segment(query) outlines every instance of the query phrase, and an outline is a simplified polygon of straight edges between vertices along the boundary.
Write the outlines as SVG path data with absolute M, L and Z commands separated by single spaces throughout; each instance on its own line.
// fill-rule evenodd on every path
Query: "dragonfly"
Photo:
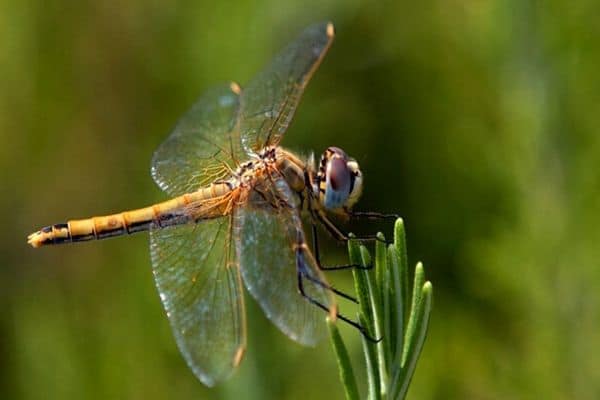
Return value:
M 341 318 L 361 329 L 360 325 L 338 314 L 335 295 L 352 298 L 333 288 L 325 278 L 319 255 L 316 226 L 321 225 L 340 241 L 349 239 L 332 220 L 331 215 L 358 216 L 352 209 L 362 193 L 363 175 L 356 160 L 337 147 L 328 147 L 317 164 L 312 156 L 303 158 L 279 146 L 290 123 L 306 86 L 332 43 L 335 29 L 330 22 L 309 26 L 273 59 L 271 63 L 242 89 L 237 83 L 224 84 L 205 92 L 179 121 L 170 135 L 154 153 L 151 169 L 152 178 L 172 199 L 144 208 L 50 225 L 28 236 L 28 242 L 32 247 L 78 242 L 149 231 L 151 262 L 156 285 L 179 349 L 194 374 L 207 386 L 212 386 L 230 376 L 242 360 L 246 346 L 246 321 L 243 284 L 257 301 L 268 318 L 287 336 L 303 345 L 312 346 L 326 333 L 323 311 L 332 319 Z M 313 251 L 308 247 L 302 223 L 303 214 L 312 221 Z M 377 213 L 362 213 L 371 218 Z

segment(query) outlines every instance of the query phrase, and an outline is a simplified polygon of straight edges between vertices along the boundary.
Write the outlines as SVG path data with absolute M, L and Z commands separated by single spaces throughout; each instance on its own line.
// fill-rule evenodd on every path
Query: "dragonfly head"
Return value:
M 323 154 L 320 161 L 318 176 L 320 200 L 326 209 L 333 210 L 343 208 L 350 209 L 358 200 L 362 192 L 363 177 L 357 161 L 352 158 L 348 157 L 344 151 L 336 147 L 329 147 Z

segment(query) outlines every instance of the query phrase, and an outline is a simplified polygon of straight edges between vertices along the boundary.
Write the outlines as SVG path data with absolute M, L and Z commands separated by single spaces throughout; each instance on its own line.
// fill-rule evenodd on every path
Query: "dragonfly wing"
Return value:
M 229 174 L 228 167 L 235 167 L 240 157 L 247 157 L 242 150 L 237 124 L 239 108 L 239 98 L 240 88 L 234 83 L 217 87 L 204 93 L 179 121 L 170 136 L 158 147 L 153 156 L 151 171 L 153 178 L 159 187 L 171 195 L 175 196 L 191 192 L 216 180 L 226 178 Z
M 245 87 L 241 97 L 241 113 L 240 130 L 242 134 L 242 142 L 247 152 L 255 153 L 267 145 L 277 145 L 290 123 L 306 85 L 330 46 L 334 36 L 334 31 L 332 23 L 323 23 L 311 26 L 302 32 L 298 38 L 281 51 L 268 66 Z
M 195 374 L 204 384 L 211 386 L 228 377 L 241 360 L 246 342 L 244 309 L 240 275 L 234 248 L 231 238 L 231 217 L 223 217 L 218 219 L 206 220 L 197 224 L 190 224 L 150 230 L 150 241 L 151 257 L 156 284 L 178 346 L 185 359 Z
M 327 283 L 308 248 L 301 253 L 297 253 L 297 245 L 305 242 L 298 209 L 297 199 L 283 179 L 273 177 L 274 186 L 270 189 L 277 195 L 277 201 L 288 204 L 284 206 L 276 206 L 270 201 L 265 201 L 265 196 L 252 192 L 247 202 L 236 211 L 234 223 L 238 233 L 237 252 L 243 279 L 247 288 L 263 309 L 268 318 L 289 337 L 304 345 L 314 345 L 325 333 L 325 312 L 310 302 L 299 293 L 298 272 L 302 273 L 305 294 L 332 311 L 335 310 L 335 300 L 331 292 L 315 282 Z

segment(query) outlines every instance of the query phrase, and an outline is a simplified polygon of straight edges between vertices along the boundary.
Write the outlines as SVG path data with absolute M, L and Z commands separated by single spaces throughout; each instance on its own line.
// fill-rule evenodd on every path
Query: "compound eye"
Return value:
M 348 168 L 346 160 L 336 157 L 329 161 L 326 173 L 326 182 L 325 207 L 331 209 L 342 207 L 348 198 L 352 184 L 352 177 L 351 172 Z
M 332 189 L 336 191 L 339 191 L 348 193 L 350 189 L 351 173 L 347 167 L 347 163 L 341 158 L 335 158 L 330 162 L 329 175 L 329 179 Z

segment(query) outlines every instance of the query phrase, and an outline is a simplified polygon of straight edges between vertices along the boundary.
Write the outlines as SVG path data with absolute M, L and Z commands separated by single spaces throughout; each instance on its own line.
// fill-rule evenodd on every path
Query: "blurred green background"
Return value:
M 306 154 L 336 144 L 358 159 L 367 178 L 360 209 L 396 211 L 406 218 L 410 264 L 422 259 L 435 289 L 435 303 L 428 338 L 408 397 L 414 399 L 600 399 L 600 99 L 600 3 L 594 0 L 560 1 L 491 0 L 441 1 L 345 1 L 145 2 L 4 1 L 0 3 L 0 205 L 3 227 L 0 231 L 0 397 L 4 399 L 203 399 L 342 399 L 334 358 L 327 342 L 314 350 L 297 346 L 269 323 L 249 296 L 249 344 L 246 358 L 233 378 L 211 391 L 196 380 L 177 350 L 153 284 L 146 235 L 36 250 L 26 246 L 26 235 L 45 224 L 143 206 L 166 198 L 148 176 L 151 154 L 195 98 L 209 86 L 234 79 L 243 85 L 304 27 L 316 21 L 333 20 L 337 29 L 337 40 L 312 81 L 283 144 Z M 342 327 L 360 375 L 362 371 L 359 333 Z M 328 263 L 345 261 L 344 247 L 329 243 L 325 250 Z M 391 226 L 363 224 L 351 228 L 369 234 L 380 229 L 389 234 Z M 349 274 L 341 272 L 328 275 L 337 286 L 349 287 Z

